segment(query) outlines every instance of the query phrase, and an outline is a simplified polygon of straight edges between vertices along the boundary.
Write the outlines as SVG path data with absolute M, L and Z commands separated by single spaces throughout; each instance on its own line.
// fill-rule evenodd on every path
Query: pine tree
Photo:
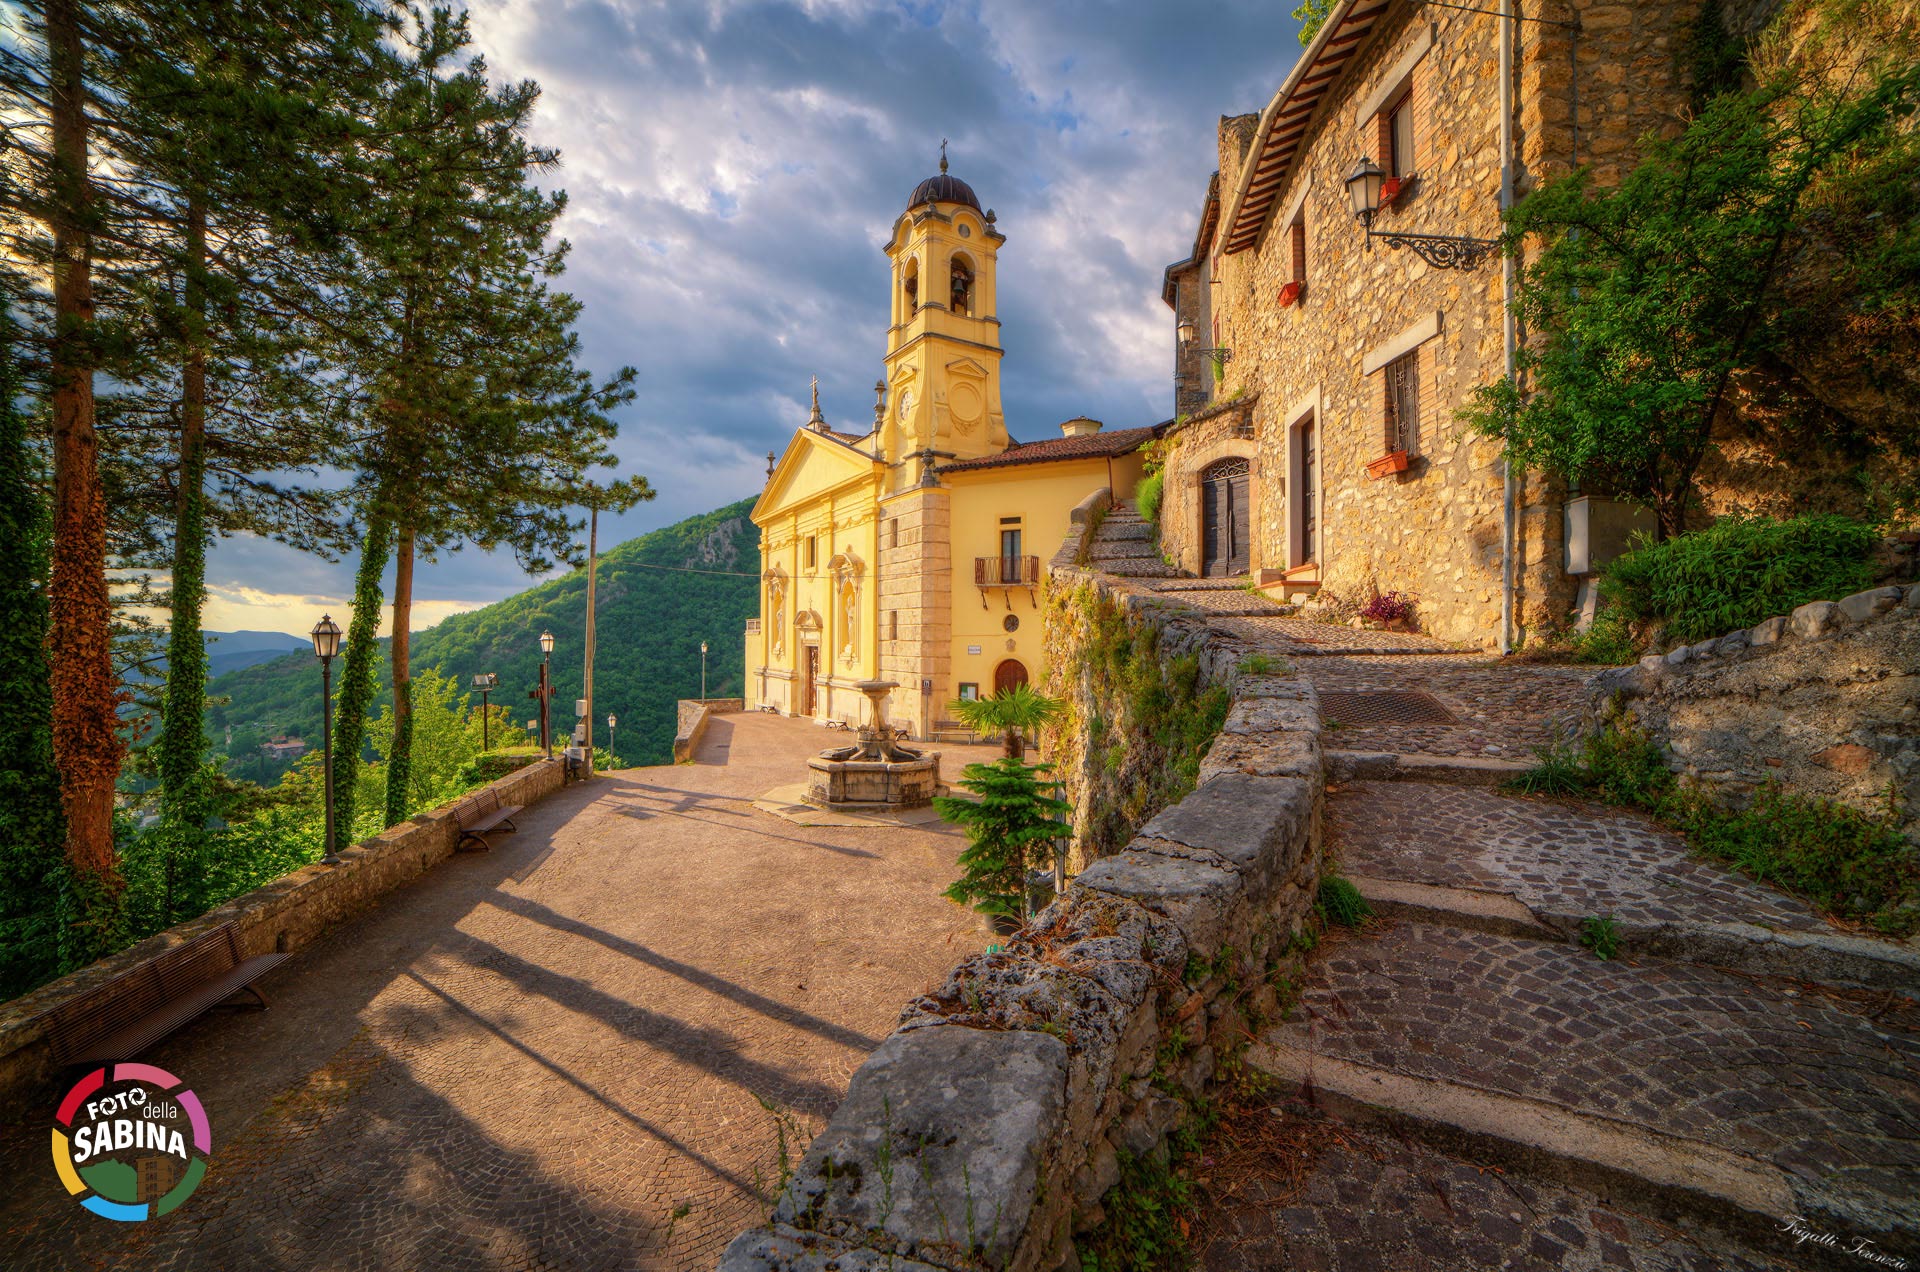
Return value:
M 572 558 L 578 524 L 564 512 L 589 470 L 610 460 L 605 444 L 615 428 L 605 412 L 631 397 L 631 368 L 598 385 L 578 366 L 577 301 L 546 283 L 563 269 L 567 245 L 549 240 L 565 198 L 535 190 L 530 179 L 557 162 L 556 153 L 530 145 L 524 136 L 539 90 L 532 83 L 492 86 L 483 61 L 470 53 L 466 19 L 439 7 L 422 15 L 407 33 L 408 72 L 388 84 L 364 170 L 375 187 L 358 229 L 362 263 L 350 323 L 356 372 L 367 391 L 359 498 L 366 517 L 392 519 L 396 568 L 390 653 L 395 725 L 387 763 L 389 824 L 404 817 L 410 765 L 409 651 L 414 562 L 467 544 L 510 548 L 529 570 L 549 569 L 553 557 Z
M 957 859 L 964 874 L 943 893 L 952 900 L 994 917 L 1024 920 L 1027 916 L 1027 873 L 1036 854 L 1071 831 L 1064 819 L 1072 807 L 1057 795 L 1058 783 L 1040 781 L 1040 775 L 1051 771 L 1051 764 L 1029 765 L 1010 756 L 989 764 L 968 764 L 959 785 L 979 798 L 937 797 L 933 805 L 943 819 L 964 828 L 970 844 Z
M 53 763 L 52 708 L 45 653 L 47 629 L 46 573 L 49 532 L 39 478 L 18 407 L 20 388 L 15 368 L 13 326 L 9 310 L 0 306 L 0 698 L 7 706 L 0 714 L 0 998 L 10 998 L 54 976 L 60 969 L 60 941 L 56 918 L 64 873 L 58 776 Z

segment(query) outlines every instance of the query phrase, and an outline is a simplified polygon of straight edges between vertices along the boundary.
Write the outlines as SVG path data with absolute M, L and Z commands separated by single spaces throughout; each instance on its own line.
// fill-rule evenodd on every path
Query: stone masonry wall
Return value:
M 0 1007 L 0 1116 L 20 1116 L 42 1096 L 57 1072 L 43 1014 L 66 1001 L 189 940 L 228 922 L 236 924 L 243 957 L 299 950 L 338 923 L 366 909 L 453 854 L 459 835 L 452 811 L 457 800 L 396 825 L 349 848 L 338 867 L 312 863 L 129 948 L 43 986 Z M 502 804 L 531 805 L 564 785 L 563 761 L 541 760 L 481 788 L 497 792 Z
M 1622 706 L 1669 751 L 1673 768 L 1733 803 L 1766 781 L 1798 794 L 1834 799 L 1871 813 L 1885 813 L 1891 797 L 1908 837 L 1920 845 L 1920 584 L 1877 588 L 1834 602 L 1815 602 L 1746 630 L 1641 659 L 1639 665 L 1603 672 L 1592 681 L 1585 727 L 1598 729 L 1615 706 Z
M 1282 569 L 1314 559 L 1326 589 L 1341 596 L 1396 589 L 1417 595 L 1422 628 L 1441 637 L 1490 644 L 1500 631 L 1503 467 L 1496 443 L 1466 437 L 1455 415 L 1473 388 L 1504 373 L 1501 265 L 1492 257 L 1473 270 L 1433 270 L 1410 250 L 1363 246 L 1363 233 L 1348 209 L 1343 177 L 1377 143 L 1374 122 L 1355 117 L 1360 104 L 1421 43 L 1432 42 L 1413 70 L 1416 180 L 1375 218 L 1378 230 L 1487 237 L 1499 234 L 1498 21 L 1487 15 L 1401 3 L 1381 19 L 1320 106 L 1255 248 L 1218 258 L 1220 342 L 1234 350 L 1225 386 L 1259 393 L 1255 568 Z M 1633 160 L 1642 135 L 1677 129 L 1687 99 L 1676 54 L 1698 6 L 1550 0 L 1529 16 L 1561 20 L 1578 10 L 1579 157 L 1603 184 L 1618 180 Z M 1568 36 L 1564 28 L 1526 21 L 1517 48 L 1518 193 L 1568 166 L 1573 150 Z M 1564 622 L 1573 595 L 1563 567 L 1562 489 L 1536 473 L 1523 480 L 1517 547 L 1516 619 L 1524 629 Z M 1363 371 L 1363 358 L 1430 330 L 1413 350 L 1419 405 L 1407 471 L 1371 480 L 1364 466 L 1387 452 L 1384 371 Z M 1301 552 L 1301 521 L 1291 505 L 1303 458 L 1299 423 L 1313 420 L 1318 466 L 1317 534 L 1311 555 Z M 1292 278 L 1292 243 L 1283 216 L 1300 206 L 1307 238 L 1306 286 L 1297 303 L 1281 308 L 1278 294 Z M 1242 129 L 1221 130 L 1221 190 L 1235 190 L 1248 160 Z
M 855 1073 L 844 1101 L 783 1189 L 770 1223 L 737 1237 L 720 1261 L 721 1272 L 918 1272 L 984 1269 L 1035 1272 L 1081 1268 L 1073 1237 L 1102 1221 L 1102 1197 L 1119 1180 L 1122 1155 L 1160 1155 L 1221 1062 L 1276 1009 L 1280 983 L 1314 899 L 1320 862 L 1323 775 L 1316 698 L 1307 682 L 1290 676 L 1240 674 L 1242 651 L 1222 637 L 1193 651 L 1232 688 L 1233 709 L 1201 766 L 1198 789 L 1142 826 L 1124 851 L 1095 862 L 1002 951 L 969 957 L 938 990 L 909 1004 L 897 1029 Z M 1167 625 L 1166 648 L 1183 647 L 1191 613 L 1154 606 L 1113 578 L 1083 572 L 1067 585 L 1090 588 L 1143 623 Z

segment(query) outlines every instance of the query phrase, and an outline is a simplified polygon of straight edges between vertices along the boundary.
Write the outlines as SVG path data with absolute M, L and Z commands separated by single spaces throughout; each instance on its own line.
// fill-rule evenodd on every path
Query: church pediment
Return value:
M 751 514 L 755 523 L 761 523 L 793 505 L 808 501 L 826 492 L 859 480 L 870 478 L 877 462 L 871 454 L 809 429 L 799 429 L 778 462 Z

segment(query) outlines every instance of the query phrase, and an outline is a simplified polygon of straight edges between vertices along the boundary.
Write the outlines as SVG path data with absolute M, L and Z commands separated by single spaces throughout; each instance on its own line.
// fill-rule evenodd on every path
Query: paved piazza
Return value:
M 941 897 L 962 841 L 944 825 L 802 827 L 752 807 L 753 799 L 794 779 L 804 755 L 844 739 L 810 723 L 756 714 L 716 718 L 695 764 L 630 770 L 561 791 L 529 810 L 491 852 L 457 856 L 277 969 L 264 983 L 272 1010 L 208 1015 L 143 1058 L 184 1077 L 207 1103 L 216 1142 L 209 1178 L 178 1212 L 148 1224 L 120 1225 L 79 1210 L 48 1161 L 47 1119 L 7 1128 L 0 1140 L 8 1185 L 0 1206 L 0 1267 L 28 1269 L 684 1269 L 710 1267 L 732 1235 L 760 1219 L 780 1170 L 780 1123 L 794 1157 L 835 1108 L 853 1071 L 892 1028 L 901 1006 L 989 939 L 975 917 Z M 998 748 L 942 746 L 944 777 Z

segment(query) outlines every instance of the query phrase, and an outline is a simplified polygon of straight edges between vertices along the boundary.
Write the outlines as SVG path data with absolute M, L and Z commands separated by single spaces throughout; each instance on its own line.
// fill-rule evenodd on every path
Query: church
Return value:
M 893 681 L 888 719 L 922 741 L 957 731 L 947 704 L 1046 679 L 1040 601 L 1047 561 L 1068 536 L 1072 509 L 1101 490 L 1130 499 L 1155 427 L 1110 430 L 1085 417 L 1059 424 L 1060 437 L 1013 442 L 1001 406 L 996 267 L 1004 236 L 967 183 L 949 174 L 943 152 L 939 173 L 916 186 L 884 249 L 892 265 L 886 343 L 871 429 L 861 434 L 832 428 L 822 416 L 815 385 L 812 415 L 777 458 L 751 516 L 761 535 L 760 612 L 745 633 L 746 705 L 817 720 L 862 724 L 867 702 L 854 686 L 873 679 Z

